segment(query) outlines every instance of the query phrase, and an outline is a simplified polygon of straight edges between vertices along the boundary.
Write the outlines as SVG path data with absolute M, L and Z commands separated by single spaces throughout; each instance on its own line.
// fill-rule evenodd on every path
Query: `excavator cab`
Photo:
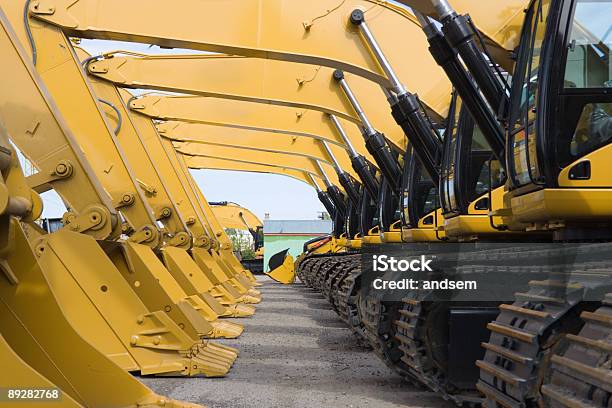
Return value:
M 384 243 L 401 243 L 401 224 L 400 215 L 399 196 L 386 179 L 381 184 L 379 195 L 379 204 L 378 208 L 379 214 L 379 226 L 381 233 L 381 238 Z
M 359 249 L 361 246 L 360 231 L 360 215 L 359 213 L 360 207 L 356 205 L 349 199 L 349 204 L 347 210 L 347 216 L 345 224 L 345 233 L 348 239 L 348 244 L 351 249 Z M 362 194 L 363 187 L 360 187 L 360 193 Z
M 380 244 L 381 240 L 379 232 L 379 219 L 380 213 L 378 210 L 378 206 L 375 198 L 371 196 L 367 189 L 363 189 L 361 199 L 360 222 L 361 233 L 363 244 Z
M 437 225 L 442 219 L 438 216 L 439 208 L 438 190 L 436 185 L 425 171 L 413 148 L 409 147 L 406 153 L 404 162 L 406 163 L 402 180 L 402 185 L 400 203 L 400 207 L 402 231 L 402 240 L 405 242 L 413 242 L 436 241 L 441 236 L 437 229 Z
M 489 144 L 465 106 L 461 104 L 461 100 L 457 97 L 454 111 L 447 129 L 447 136 L 444 142 L 440 176 L 440 194 L 445 233 L 450 237 L 468 238 L 472 236 L 480 237 L 501 232 L 489 216 L 489 210 L 496 207 L 491 203 L 493 196 L 498 197 L 506 179 L 504 170 L 499 160 L 495 158 Z
M 612 37 L 608 18 L 598 18 L 612 14 L 612 1 L 560 1 L 538 0 L 532 2 L 526 14 L 513 81 L 507 139 L 508 143 L 507 158 L 509 177 L 509 200 L 513 217 L 530 225 L 531 229 L 552 230 L 556 238 L 564 240 L 610 238 L 609 226 L 612 215 L 612 208 L 609 204 L 612 195 L 609 165 L 612 152 L 612 60 L 610 53 Z
M 255 230 L 250 230 L 251 234 L 253 235 L 255 252 L 257 253 L 260 249 L 263 250 L 264 244 L 263 226 L 257 226 Z

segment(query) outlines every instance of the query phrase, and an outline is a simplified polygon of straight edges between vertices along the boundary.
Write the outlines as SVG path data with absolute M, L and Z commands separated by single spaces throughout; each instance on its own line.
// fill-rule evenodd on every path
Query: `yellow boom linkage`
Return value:
M 0 379 L 3 385 L 16 384 L 21 388 L 48 389 L 46 397 L 50 404 L 64 408 L 100 406 L 196 408 L 200 405 L 179 402 L 157 395 L 99 351 L 75 330 L 57 299 L 57 294 L 50 281 L 54 277 L 39 262 L 28 241 L 24 228 L 30 232 L 38 227 L 32 221 L 40 216 L 42 202 L 36 193 L 30 189 L 21 170 L 17 154 L 11 145 L 5 127 L 0 122 L 0 160 L 2 208 L 0 208 L 0 233 L 2 238 L 0 248 L 0 270 L 3 277 L 0 282 L 0 365 L 3 369 Z M 9 48 L 10 44 L 6 42 L 10 28 L 0 8 L 0 46 Z M 40 318 L 43 309 L 45 318 Z
M 217 126 L 221 127 L 270 131 L 288 135 L 309 137 L 347 148 L 346 143 L 339 134 L 327 114 L 320 111 L 300 109 L 287 106 L 253 103 L 231 99 L 193 96 L 170 96 L 144 95 L 131 101 L 129 108 L 159 121 L 176 121 Z M 356 128 L 342 118 L 337 118 L 349 138 L 349 142 L 357 152 L 373 163 L 373 159 L 365 148 L 361 135 Z
M 6 48 L 15 77 L 5 89 L 16 89 L 3 95 L 11 100 L 3 105 L 3 116 L 10 118 L 7 125 L 15 143 L 38 168 L 38 172 L 28 181 L 40 191 L 55 188 L 72 210 L 63 217 L 67 227 L 57 233 L 36 238 L 37 234 L 30 235 L 41 260 L 58 277 L 51 282 L 62 282 L 57 288 L 60 302 L 70 301 L 65 312 L 81 334 L 125 369 L 150 374 L 199 375 L 225 375 L 237 353 L 232 349 L 199 339 L 210 332 L 210 325 L 188 302 L 178 298 L 164 284 L 170 281 L 168 273 L 162 266 L 137 261 L 128 263 L 149 279 L 156 275 L 159 280 L 146 287 L 147 294 L 160 293 L 166 297 L 141 299 L 121 274 L 122 265 L 115 265 L 93 238 L 113 243 L 122 234 L 130 234 L 130 239 L 120 244 L 125 248 L 125 256 L 146 257 L 164 241 L 152 212 L 114 140 L 77 62 L 69 42 L 61 32 L 48 26 L 34 33 L 44 45 L 46 41 L 64 44 L 64 48 L 49 45 L 41 47 L 38 57 L 39 70 L 47 87 L 43 86 L 23 50 L 14 37 Z M 56 120 L 60 109 L 74 133 L 67 133 L 64 125 Z M 73 253 L 75 248 L 97 262 L 87 262 Z M 60 69 L 49 69 L 53 64 L 47 60 L 64 61 Z M 55 96 L 59 111 L 49 100 L 47 90 Z M 118 210 L 126 223 L 119 223 Z M 71 78 L 70 87 L 65 87 L 67 77 Z

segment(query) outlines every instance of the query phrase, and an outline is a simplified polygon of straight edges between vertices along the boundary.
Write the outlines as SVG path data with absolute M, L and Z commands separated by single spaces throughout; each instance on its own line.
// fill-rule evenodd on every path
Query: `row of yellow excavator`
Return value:
M 460 405 L 514 408 L 541 407 L 609 407 L 612 402 L 612 243 L 612 183 L 609 159 L 612 155 L 612 0 L 401 0 L 225 0 L 149 0 L 0 0 L 2 70 L 0 89 L 2 199 L 0 311 L 1 383 L 24 389 L 57 387 L 63 394 L 59 406 L 114 407 L 195 406 L 157 395 L 131 375 L 221 377 L 228 373 L 239 352 L 214 340 L 239 337 L 244 329 L 237 319 L 252 316 L 261 297 L 255 277 L 236 257 L 220 216 L 199 189 L 189 170 L 210 169 L 281 174 L 309 184 L 333 220 L 333 233 L 307 243 L 295 266 L 300 282 L 323 293 L 360 341 L 402 377 Z M 458 300 L 434 290 L 403 290 L 399 295 L 370 290 L 372 253 L 453 258 L 449 265 L 428 277 L 438 282 L 460 274 L 506 278 L 517 289 L 509 297 L 485 292 L 481 298 Z M 123 41 L 184 50 L 182 54 L 146 55 L 124 49 L 91 56 L 84 40 Z M 39 194 L 54 190 L 67 207 L 61 230 L 47 234 L 37 223 L 44 206 Z M 36 169 L 25 177 L 20 166 L 18 151 Z M 257 226 L 242 213 L 239 220 L 258 237 Z M 276 263 L 291 273 L 290 257 Z

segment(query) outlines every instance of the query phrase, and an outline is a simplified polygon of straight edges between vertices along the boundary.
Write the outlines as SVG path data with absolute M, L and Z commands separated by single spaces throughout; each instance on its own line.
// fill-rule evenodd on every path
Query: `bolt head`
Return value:
M 56 173 L 59 174 L 63 174 L 67 171 L 67 167 L 66 164 L 62 163 L 63 164 L 58 164 L 56 168 Z
M 356 9 L 351 13 L 350 19 L 351 23 L 355 25 L 359 25 L 364 22 L 364 14 L 362 10 Z

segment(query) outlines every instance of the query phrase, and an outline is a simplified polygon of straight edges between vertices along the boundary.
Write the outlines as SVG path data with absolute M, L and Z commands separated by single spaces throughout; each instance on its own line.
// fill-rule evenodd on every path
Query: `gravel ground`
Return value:
M 445 402 L 435 394 L 407 384 L 390 370 L 371 352 L 360 347 L 350 331 L 330 308 L 322 296 L 300 284 L 284 286 L 262 276 L 263 301 L 257 307 L 255 317 L 232 320 L 245 325 L 245 331 L 239 339 L 221 341 L 240 350 L 240 355 L 227 377 L 217 379 L 195 378 L 140 378 L 144 383 L 160 394 L 176 399 L 200 403 L 211 408 L 326 407 L 378 407 L 382 408 L 403 407 L 422 407 L 453 408 L 452 404 Z

